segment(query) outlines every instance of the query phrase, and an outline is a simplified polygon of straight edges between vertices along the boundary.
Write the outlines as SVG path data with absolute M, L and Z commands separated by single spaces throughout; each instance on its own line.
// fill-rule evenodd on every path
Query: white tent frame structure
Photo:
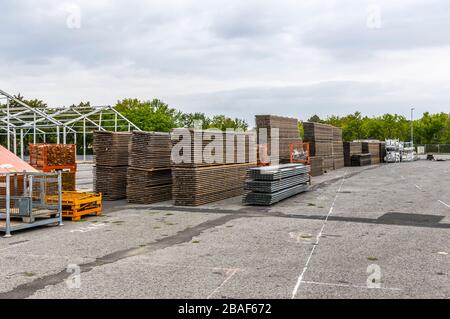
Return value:
M 66 144 L 68 134 L 73 134 L 73 138 L 74 144 L 77 144 L 77 135 L 82 135 L 83 143 L 83 159 L 86 160 L 86 153 L 87 149 L 86 136 L 96 130 L 99 131 L 141 131 L 138 127 L 119 112 L 111 106 L 77 106 L 57 108 L 38 108 L 32 107 L 15 97 L 0 89 L 0 135 L 6 136 L 6 147 L 24 160 L 24 153 L 25 147 L 24 140 L 27 135 L 32 135 L 34 144 L 41 140 L 45 144 L 47 135 L 56 135 L 56 140 L 59 145 L 62 139 L 62 144 Z M 20 151 L 18 155 L 18 148 Z

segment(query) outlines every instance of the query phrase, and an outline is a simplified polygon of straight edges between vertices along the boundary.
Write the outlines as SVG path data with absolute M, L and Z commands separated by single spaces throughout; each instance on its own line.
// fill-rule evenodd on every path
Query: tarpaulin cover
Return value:
M 3 173 L 28 172 L 38 172 L 37 170 L 2 146 L 0 146 L 0 174 Z

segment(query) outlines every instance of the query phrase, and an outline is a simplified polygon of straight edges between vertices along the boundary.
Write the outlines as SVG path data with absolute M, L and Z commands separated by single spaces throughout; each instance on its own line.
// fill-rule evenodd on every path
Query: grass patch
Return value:
M 198 244 L 201 242 L 197 240 L 195 240 L 191 242 L 194 244 Z
M 120 225 L 126 222 L 124 221 L 114 221 L 111 223 L 118 225 Z
M 85 219 L 81 219 L 79 220 L 73 221 L 79 223 L 88 221 Z
M 378 258 L 371 256 L 370 255 L 367 259 L 370 261 L 377 261 L 378 259 Z
M 317 205 L 313 203 L 309 203 L 306 205 L 311 206 L 315 206 Z
M 23 276 L 28 277 L 33 277 L 36 275 L 32 272 L 25 272 L 24 271 Z
M 171 213 L 168 213 L 164 215 L 168 216 L 173 216 L 175 214 Z

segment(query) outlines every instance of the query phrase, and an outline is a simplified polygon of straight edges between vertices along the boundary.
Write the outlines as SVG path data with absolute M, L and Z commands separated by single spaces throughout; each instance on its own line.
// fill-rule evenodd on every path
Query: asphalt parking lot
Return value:
M 130 204 L 123 201 L 105 203 L 104 216 L 90 217 L 81 222 L 66 221 L 63 227 L 48 227 L 15 233 L 11 239 L 0 238 L 0 298 L 450 298 L 450 162 L 420 161 L 359 168 L 345 168 L 314 179 L 310 191 L 268 208 L 242 206 L 239 197 L 195 208 L 175 207 L 169 202 L 147 206 Z M 84 174 L 86 190 L 89 186 L 89 168 Z

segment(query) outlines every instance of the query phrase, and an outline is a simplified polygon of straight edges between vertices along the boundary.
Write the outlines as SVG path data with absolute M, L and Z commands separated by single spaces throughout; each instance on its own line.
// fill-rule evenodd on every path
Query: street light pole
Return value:
M 411 145 L 413 148 L 414 144 L 414 139 L 413 124 L 413 112 L 415 109 L 416 108 L 411 108 Z

